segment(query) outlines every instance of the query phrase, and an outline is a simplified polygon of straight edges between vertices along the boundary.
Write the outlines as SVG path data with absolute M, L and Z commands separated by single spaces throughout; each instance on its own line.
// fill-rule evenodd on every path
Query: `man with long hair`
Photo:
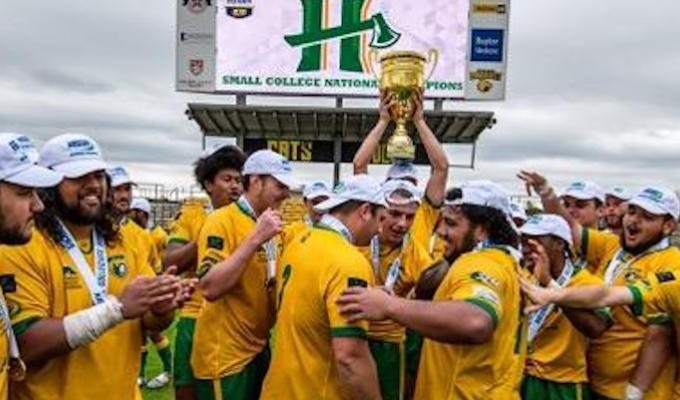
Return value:
M 519 260 L 521 256 L 518 251 L 519 236 L 510 220 L 509 199 L 501 188 L 490 182 L 477 182 L 462 187 L 462 198 L 452 204 L 448 202 L 443 209 L 438 234 L 447 241 L 446 259 L 453 262 L 432 301 L 410 300 L 391 295 L 381 288 L 349 288 L 340 299 L 341 311 L 351 322 L 366 319 L 373 321 L 390 319 L 425 336 L 417 379 L 414 399 L 512 399 L 518 396 L 517 388 L 520 379 L 519 354 L 523 352 L 520 315 Z
M 174 311 L 188 295 L 191 284 L 169 275 L 156 277 L 147 260 L 118 230 L 106 201 L 108 189 L 104 162 L 98 144 L 83 134 L 64 134 L 51 139 L 42 147 L 40 157 L 42 165 L 64 175 L 64 179 L 57 185 L 47 189 L 41 194 L 46 210 L 36 217 L 36 229 L 29 242 L 22 246 L 7 248 L 0 252 L 0 273 L 16 278 L 16 291 L 8 294 L 8 300 L 16 305 L 12 317 L 12 323 L 27 369 L 25 379 L 13 386 L 12 397 L 19 400 L 96 399 L 133 399 L 139 395 L 136 379 L 139 363 L 143 329 L 164 329 L 172 320 Z

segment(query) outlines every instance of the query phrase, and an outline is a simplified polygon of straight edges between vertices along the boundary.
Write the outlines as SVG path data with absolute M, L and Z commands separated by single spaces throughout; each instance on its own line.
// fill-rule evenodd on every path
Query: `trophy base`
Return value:
M 410 138 L 405 134 L 396 133 L 396 134 L 392 136 L 388 142 L 386 151 L 388 157 L 395 162 L 412 162 L 415 158 L 415 153 L 416 149 Z

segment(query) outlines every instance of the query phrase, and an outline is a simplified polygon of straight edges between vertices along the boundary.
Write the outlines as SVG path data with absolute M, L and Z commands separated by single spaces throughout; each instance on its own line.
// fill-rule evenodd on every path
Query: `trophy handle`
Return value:
M 370 49 L 369 53 L 368 54 L 369 62 L 371 71 L 377 82 L 380 82 L 380 79 L 377 73 L 377 69 L 376 69 L 378 58 L 378 51 L 375 49 Z
M 439 52 L 435 49 L 430 49 L 428 53 L 428 64 L 432 64 L 431 69 L 425 81 L 429 81 L 433 74 L 436 69 L 439 59 Z

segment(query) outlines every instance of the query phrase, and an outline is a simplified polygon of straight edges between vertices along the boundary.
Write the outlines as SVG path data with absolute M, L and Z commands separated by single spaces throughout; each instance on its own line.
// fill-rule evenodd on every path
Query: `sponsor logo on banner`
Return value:
M 392 28 L 382 13 L 376 13 L 366 19 L 362 19 L 362 10 L 367 0 L 344 0 L 342 9 L 348 11 L 342 15 L 342 20 L 339 26 L 323 28 L 321 18 L 316 17 L 323 14 L 324 8 L 330 6 L 331 0 L 302 0 L 303 8 L 301 25 L 303 29 L 301 33 L 285 35 L 284 40 L 292 47 L 301 47 L 301 58 L 297 68 L 298 72 L 322 71 L 322 45 L 334 41 L 342 40 L 340 51 L 339 69 L 343 71 L 364 73 L 365 71 L 361 61 L 362 46 L 361 41 L 361 35 L 366 32 L 372 32 L 372 37 L 368 46 L 377 49 L 383 49 L 392 47 L 402 35 Z
M 504 30 L 500 29 L 473 29 L 471 35 L 471 47 L 470 60 L 473 62 L 497 62 L 499 63 L 503 61 L 503 54 Z
M 189 71 L 195 76 L 197 76 L 201 74 L 204 70 L 204 60 L 202 59 L 192 59 L 190 60 L 189 61 Z
M 254 8 L 252 0 L 226 0 L 226 14 L 231 17 L 239 19 L 245 18 L 251 16 Z
M 473 13 L 478 14 L 506 14 L 507 10 L 507 6 L 505 4 L 485 3 L 478 4 L 473 4 Z
M 214 37 L 214 34 L 209 33 L 189 32 L 182 31 L 179 36 L 180 42 L 185 43 L 202 43 L 211 41 Z
M 502 80 L 502 73 L 498 71 L 489 69 L 478 69 L 470 73 L 470 80 L 477 81 L 476 87 L 479 92 L 486 93 L 492 90 L 494 86 L 494 81 L 499 82 Z
M 201 13 L 208 7 L 212 6 L 212 2 L 215 0 L 183 0 L 181 5 L 189 11 L 196 14 Z

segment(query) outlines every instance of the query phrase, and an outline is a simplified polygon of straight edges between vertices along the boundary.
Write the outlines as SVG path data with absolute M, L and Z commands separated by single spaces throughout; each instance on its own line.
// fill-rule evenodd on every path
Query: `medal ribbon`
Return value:
M 60 236 L 60 244 L 66 249 L 88 288 L 92 299 L 93 305 L 101 304 L 107 300 L 108 276 L 108 272 L 106 246 L 103 235 L 93 228 L 92 233 L 92 241 L 94 248 L 95 268 L 94 275 L 85 257 L 77 245 L 75 240 L 61 220 L 57 219 Z

